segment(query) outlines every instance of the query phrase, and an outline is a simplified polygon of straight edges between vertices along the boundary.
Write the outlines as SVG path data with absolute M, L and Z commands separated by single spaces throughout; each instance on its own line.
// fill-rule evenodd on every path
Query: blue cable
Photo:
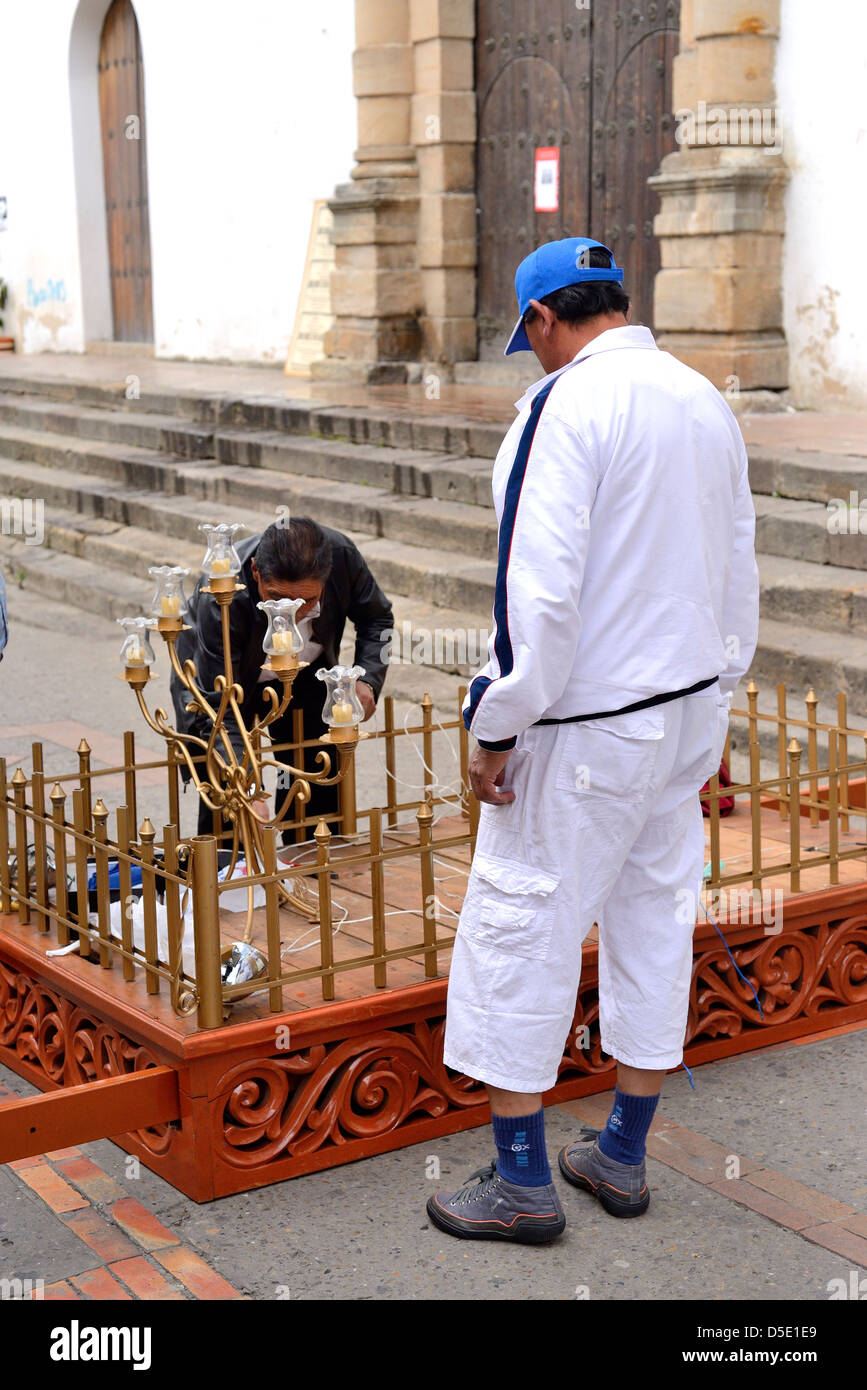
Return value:
M 718 925 L 709 915 L 703 903 L 699 903 L 708 921 L 713 925 L 723 944 L 730 961 L 738 975 L 748 986 L 753 994 L 761 1019 L 764 1020 L 764 1015 L 758 995 L 750 980 L 741 971 L 733 957 L 728 945 Z

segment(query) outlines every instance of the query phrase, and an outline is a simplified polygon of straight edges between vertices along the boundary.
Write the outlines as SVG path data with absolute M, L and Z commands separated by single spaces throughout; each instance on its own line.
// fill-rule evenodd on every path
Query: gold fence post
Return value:
M 708 882 L 708 888 L 711 894 L 711 904 L 713 911 L 717 910 L 719 895 L 717 891 L 721 881 L 720 822 L 719 789 L 719 773 L 715 772 L 709 780 L 708 788 L 710 859 L 710 876 Z
M 828 806 L 829 828 L 829 883 L 835 886 L 839 881 L 838 802 L 838 763 L 836 730 L 832 729 L 828 731 Z
M 394 701 L 391 695 L 385 697 L 384 708 L 384 736 L 385 746 L 387 823 L 390 829 L 398 824 L 396 806 L 397 801 L 396 762 L 396 747 L 394 727 Z
M 819 795 L 818 778 L 818 759 L 816 709 L 818 700 L 812 687 L 804 701 L 807 707 L 808 731 L 808 766 L 810 774 L 809 786 L 810 808 L 810 823 L 812 827 L 818 826 L 819 820 L 818 799 Z
M 46 827 L 43 820 L 45 813 L 44 775 L 41 768 L 33 770 L 31 781 L 31 802 L 34 815 L 33 826 L 33 837 L 35 857 L 35 891 L 37 907 L 37 930 L 42 933 L 48 932 L 50 928 L 46 852 Z
M 262 828 L 262 851 L 264 872 L 268 877 L 268 882 L 264 885 L 269 976 L 270 980 L 277 980 L 282 972 L 279 914 L 279 902 L 277 872 L 276 832 L 274 828 L 266 826 Z M 272 1012 L 281 1012 L 283 1008 L 282 988 L 278 983 L 269 990 L 269 1004 Z
M 154 844 L 156 833 L 155 828 L 149 818 L 145 817 L 139 830 L 140 850 L 140 858 L 142 869 L 142 896 L 144 939 L 144 948 L 146 960 L 146 990 L 148 994 L 156 994 L 160 992 L 160 981 L 158 973 L 152 967 L 158 963 L 158 943 L 156 913 L 156 894 L 154 874 L 152 868 L 154 861 Z
M 382 813 L 379 807 L 370 809 L 370 855 L 373 953 L 377 956 L 384 954 L 386 947 L 384 916 L 385 905 L 384 888 L 384 868 L 382 858 Z M 387 984 L 387 966 L 384 960 L 374 964 L 374 983 L 376 988 L 384 988 Z
M 99 935 L 99 963 L 101 968 L 108 969 L 113 967 L 113 959 L 109 944 L 110 934 L 110 909 L 107 823 L 109 811 L 100 797 L 93 806 L 97 896 L 98 931 Z
M 425 978 L 434 978 L 438 973 L 437 951 L 436 947 L 437 925 L 435 885 L 433 861 L 432 830 L 433 808 L 429 798 L 416 812 L 419 831 L 423 910 L 423 935 L 425 946 Z
M 55 908 L 54 912 L 57 939 L 60 946 L 69 944 L 69 928 L 66 920 L 68 915 L 67 865 L 65 806 L 66 797 L 59 783 L 55 783 L 50 794 L 54 858 L 55 864 Z
M 841 827 L 844 833 L 849 831 L 849 789 L 847 728 L 848 730 L 847 699 L 845 692 L 838 692 L 837 698 L 838 742 L 838 756 L 841 822 Z
M 93 830 L 92 814 L 91 771 L 91 749 L 86 740 L 82 738 L 77 749 L 79 760 L 79 782 L 83 795 L 84 821 L 84 829 L 87 834 L 91 834 Z
M 170 995 L 173 1008 L 177 1010 L 179 1001 L 180 989 L 179 981 L 183 966 L 179 885 L 172 878 L 178 874 L 178 831 L 174 823 L 168 823 L 163 828 L 163 860 L 166 873 L 165 882 L 165 899 L 168 951 L 168 965 L 171 976 Z
M 800 892 L 800 785 L 799 772 L 801 748 L 796 738 L 792 738 L 788 746 L 789 766 L 789 802 L 791 810 L 790 821 L 790 887 L 792 892 Z
M 6 758 L 1 758 L 0 763 L 0 914 L 8 913 L 11 908 L 10 874 L 9 867 L 9 840 L 7 771 Z
M 14 804 L 16 856 L 16 875 L 15 892 L 18 905 L 18 918 L 20 924 L 28 924 L 30 920 L 29 906 L 26 900 L 29 895 L 29 875 L 27 857 L 27 836 L 26 795 L 27 779 L 20 766 L 13 775 L 12 782 Z
M 329 850 L 332 832 L 324 818 L 319 818 L 314 834 L 317 851 L 317 862 L 321 964 L 324 971 L 321 980 L 322 995 L 325 1001 L 332 1001 L 334 997 L 333 952 Z
M 123 737 L 123 749 L 125 792 L 124 799 L 129 815 L 129 827 L 134 828 L 137 823 L 136 780 L 135 775 L 135 741 L 133 731 L 125 731 Z
M 216 837 L 207 835 L 193 837 L 191 841 L 193 909 L 196 969 L 196 988 L 198 996 L 197 1022 L 202 1029 L 221 1027 L 223 1016 L 220 947 L 219 900 L 217 889 L 218 862 Z
M 130 820 L 128 806 L 119 806 L 116 811 L 119 877 L 119 898 L 121 906 L 121 937 L 124 951 L 130 954 L 122 957 L 122 971 L 124 980 L 133 980 L 135 976 L 135 964 L 132 958 L 134 943 L 132 927 L 132 916 L 134 905 L 131 883 L 130 842 Z
M 758 740 L 751 740 L 749 747 L 750 787 L 751 842 L 752 862 L 752 877 L 753 889 L 761 893 L 762 883 L 762 847 L 761 824 L 761 792 L 758 785 L 761 781 L 760 748 Z
M 179 830 L 180 826 L 179 766 L 175 743 L 169 742 L 167 746 L 167 767 L 169 822 Z
M 292 711 L 293 746 L 290 750 L 290 759 L 294 765 L 302 769 L 306 768 L 305 753 L 301 746 L 304 740 L 303 710 L 295 707 Z M 303 824 L 297 824 L 295 831 L 296 844 L 306 841 L 307 829 Z M 306 813 L 306 806 L 301 804 L 296 797 L 293 808 L 296 820 L 302 819 Z
M 778 809 L 781 819 L 786 819 L 789 814 L 789 807 L 785 792 L 787 776 L 787 697 L 785 684 L 781 682 L 777 686 L 777 716 L 778 770 L 780 779 Z
M 421 702 L 423 730 L 424 786 L 425 797 L 431 796 L 434 776 L 433 771 L 433 728 L 431 715 L 434 701 L 426 691 Z
M 88 923 L 89 891 L 88 887 L 87 860 L 88 844 L 85 827 L 85 800 L 83 788 L 75 788 L 73 792 L 73 820 L 75 873 L 79 943 L 79 954 L 84 957 L 88 957 L 90 950 L 90 935 Z

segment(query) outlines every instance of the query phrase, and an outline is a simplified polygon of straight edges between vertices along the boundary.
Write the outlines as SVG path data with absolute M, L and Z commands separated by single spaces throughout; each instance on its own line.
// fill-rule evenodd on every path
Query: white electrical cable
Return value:
M 430 786 L 408 782 L 389 769 L 383 752 L 378 751 L 377 755 L 388 777 L 402 786 L 414 791 L 431 792 L 445 805 L 439 815 L 435 812 L 431 827 L 446 814 L 445 806 L 461 807 L 462 783 L 445 783 L 440 780 L 433 768 L 429 766 L 414 740 L 410 738 L 409 745 L 433 780 Z M 310 949 L 317 944 L 319 928 L 315 926 L 301 934 L 289 945 L 281 949 L 281 958 L 287 954 L 300 952 Z M 300 842 L 291 860 L 281 860 L 281 867 L 289 871 L 318 850 L 316 843 Z M 332 939 L 345 926 L 374 920 L 372 916 L 353 919 L 348 917 L 349 909 L 335 899 L 334 906 L 345 914 L 332 929 Z M 332 839 L 349 845 L 369 839 L 368 835 L 360 833 L 352 836 L 336 833 Z M 443 867 L 455 868 L 457 872 L 468 876 L 468 872 L 433 855 L 433 862 Z M 437 899 L 440 910 L 459 920 L 460 913 Z M 404 733 L 408 735 L 408 721 L 413 709 L 411 704 L 403 720 Z M 386 912 L 382 916 L 405 915 L 408 908 Z M 393 828 L 383 832 L 383 838 L 399 838 Z M 458 765 L 458 758 L 449 739 L 448 746 L 453 759 Z M 378 706 L 375 711 L 375 729 L 380 734 Z M 297 944 L 315 932 L 317 937 L 304 945 Z M 433 720 L 441 732 L 447 732 L 439 719 Z M 448 876 L 433 876 L 436 883 L 445 882 Z M 458 897 L 443 890 L 443 896 Z M 373 742 L 377 745 L 382 741 L 377 737 Z M 454 797 L 454 802 L 448 799 L 449 794 Z

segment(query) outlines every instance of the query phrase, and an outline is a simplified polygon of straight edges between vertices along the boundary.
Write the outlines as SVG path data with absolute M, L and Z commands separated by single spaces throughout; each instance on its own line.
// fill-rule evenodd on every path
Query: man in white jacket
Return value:
M 541 1095 L 554 1086 L 575 1009 L 584 937 L 598 922 L 600 1046 L 617 1060 L 617 1085 L 609 1124 L 559 1152 L 562 1177 L 594 1195 L 615 1216 L 639 1215 L 648 1206 L 644 1146 L 665 1073 L 682 1062 L 691 977 L 694 913 L 683 913 L 684 889 L 697 906 L 706 846 L 698 791 L 720 764 L 732 692 L 752 661 L 758 630 L 758 578 L 746 453 L 737 423 L 721 395 L 704 377 L 658 349 L 648 328 L 629 326 L 629 301 L 611 251 L 588 238 L 544 244 L 521 263 L 515 278 L 520 316 L 505 352 L 533 349 L 547 375 L 525 393 L 493 467 L 493 492 L 499 527 L 498 568 L 488 662 L 472 682 L 464 707 L 465 725 L 479 740 L 469 770 L 481 807 L 479 832 L 450 971 L 444 1055 L 445 1064 L 486 1084 L 498 1157 L 454 1193 L 435 1193 L 426 1206 L 435 1225 L 457 1236 L 543 1242 L 560 1235 L 566 1219 L 548 1166 Z

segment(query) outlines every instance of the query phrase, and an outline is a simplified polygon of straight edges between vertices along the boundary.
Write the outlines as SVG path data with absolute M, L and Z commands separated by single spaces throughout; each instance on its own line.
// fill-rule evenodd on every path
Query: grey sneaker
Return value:
M 462 1238 L 508 1240 L 523 1243 L 543 1243 L 555 1239 L 566 1228 L 565 1214 L 553 1183 L 536 1187 L 518 1186 L 496 1172 L 496 1159 L 472 1174 L 466 1184 L 453 1193 L 437 1192 L 427 1201 L 427 1213 L 436 1226 L 447 1233 Z
M 585 1127 L 578 1141 L 562 1149 L 558 1156 L 559 1168 L 564 1178 L 573 1185 L 588 1191 L 597 1198 L 610 1214 L 620 1217 L 629 1217 L 641 1215 L 649 1207 L 650 1196 L 646 1181 L 646 1168 L 644 1159 L 639 1165 L 629 1165 L 614 1160 L 602 1153 L 597 1142 L 600 1131 Z

